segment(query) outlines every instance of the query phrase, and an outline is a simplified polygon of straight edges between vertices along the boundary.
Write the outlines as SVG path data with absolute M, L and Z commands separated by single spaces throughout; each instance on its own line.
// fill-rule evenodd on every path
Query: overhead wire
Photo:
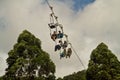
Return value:
M 55 17 L 53 18 L 55 18 L 57 23 L 58 23 L 58 18 L 55 14 L 53 8 L 49 3 L 48 0 L 46 0 L 47 4 L 49 7 L 52 13 L 51 15 Z
M 79 60 L 79 61 L 82 65 L 84 68 L 85 69 L 86 69 L 84 64 L 83 63 L 76 51 L 73 47 L 71 43 L 71 47 L 74 52 Z
M 70 45 L 72 49 L 77 57 L 79 61 L 82 65 L 84 69 L 86 69 L 84 64 L 83 63 L 81 59 L 74 48 L 73 47 L 71 43 L 70 43 L 68 39 L 68 35 L 65 34 L 66 39 L 67 41 Z M 60 24 L 58 22 L 58 18 L 55 14 L 53 8 L 48 1 L 49 0 L 46 0 L 47 4 L 49 7 L 52 13 L 52 17 L 53 15 L 55 19 L 58 24 Z M 62 28 L 62 30 L 63 30 L 63 29 Z

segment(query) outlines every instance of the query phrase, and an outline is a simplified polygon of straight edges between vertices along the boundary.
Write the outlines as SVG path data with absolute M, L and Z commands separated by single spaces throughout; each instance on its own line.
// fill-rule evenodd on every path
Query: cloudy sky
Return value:
M 83 62 L 87 69 L 87 67 L 88 63 L 91 52 L 99 43 L 103 42 L 107 44 L 112 51 L 118 58 L 120 61 L 120 53 L 119 55 L 120 49 L 120 45 L 119 47 L 120 42 L 120 38 L 119 34 L 120 28 L 120 8 L 120 0 L 49 0 L 50 4 L 54 7 L 55 12 L 58 17 L 59 21 L 64 27 L 64 32 L 69 35 L 69 39 L 77 53 Z M 0 66 L 0 75 L 4 75 L 4 70 L 7 66 L 4 60 L 8 57 L 7 54 L 9 50 L 13 49 L 13 46 L 16 42 L 19 34 L 25 29 L 29 30 L 32 33 L 42 41 L 42 47 L 45 51 L 49 52 L 51 58 L 55 64 L 56 66 L 56 75 L 57 77 L 61 77 L 68 74 L 79 71 L 84 69 L 77 58 L 74 53 L 72 55 L 70 59 L 64 59 L 60 60 L 59 57 L 59 52 L 54 52 L 54 48 L 55 44 L 54 43 L 50 38 L 50 34 L 49 29 L 47 25 L 49 21 L 49 17 L 50 11 L 44 0 L 0 0 L 0 64 L 2 64 L 2 66 Z

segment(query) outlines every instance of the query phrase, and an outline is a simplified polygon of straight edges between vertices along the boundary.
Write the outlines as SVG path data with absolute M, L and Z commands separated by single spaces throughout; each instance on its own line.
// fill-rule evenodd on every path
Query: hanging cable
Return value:
M 52 14 L 54 17 L 57 23 L 58 23 L 58 18 L 55 14 L 53 8 L 49 3 L 48 0 L 46 0 L 47 4 L 49 7 L 52 13 Z
M 84 68 L 85 69 L 86 69 L 85 66 L 79 56 L 76 51 L 73 47 L 72 44 L 70 44 L 72 49 L 76 55 L 79 61 L 82 65 Z
M 79 56 L 76 51 L 73 47 L 71 43 L 70 43 L 68 39 L 68 35 L 65 34 L 68 45 L 69 43 L 71 47 L 77 57 L 79 61 L 82 65 L 84 68 L 85 69 L 86 69 L 85 66 Z
M 70 43 L 68 39 L 68 35 L 65 34 L 66 39 L 68 43 L 69 43 L 71 47 L 78 59 L 80 63 L 81 63 L 84 68 L 85 69 L 86 69 L 85 66 L 79 56 L 76 51 L 73 47 L 71 43 Z M 49 7 L 52 13 L 52 17 L 53 15 L 57 23 L 57 24 L 61 25 L 58 23 L 58 18 L 55 14 L 53 10 L 53 7 L 49 4 L 48 0 L 46 0 L 47 4 Z M 62 29 L 63 31 L 63 26 Z
M 68 39 L 68 35 L 65 35 L 66 37 L 67 42 L 69 43 L 72 49 L 77 57 L 79 61 L 82 65 L 84 68 L 85 69 L 86 69 L 85 66 L 79 56 L 76 51 L 73 47 L 71 43 L 70 43 Z

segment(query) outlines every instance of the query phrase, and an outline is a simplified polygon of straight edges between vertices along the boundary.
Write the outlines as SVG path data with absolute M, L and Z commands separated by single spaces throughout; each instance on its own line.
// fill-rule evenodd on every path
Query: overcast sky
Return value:
M 119 55 L 120 49 L 120 35 L 119 37 L 120 29 L 120 8 L 120 0 L 69 0 L 49 0 L 51 5 L 53 5 L 54 9 L 55 12 L 58 17 L 60 23 L 63 24 L 64 28 L 64 32 L 69 35 L 69 39 L 73 46 L 76 51 L 86 67 L 87 69 L 88 62 L 90 58 L 91 51 L 100 43 L 102 42 L 106 43 L 109 47 L 109 48 L 118 58 L 120 61 L 120 53 Z M 50 34 L 49 29 L 47 25 L 49 21 L 49 17 L 50 11 L 48 7 L 44 2 L 44 0 L 0 0 L 0 64 L 4 64 L 0 67 L 0 75 L 4 75 L 4 70 L 7 66 L 5 62 L 6 57 L 7 59 L 7 54 L 9 50 L 13 49 L 13 45 L 17 42 L 17 39 L 20 33 L 25 29 L 26 29 L 32 33 L 42 41 L 42 47 L 45 51 L 49 52 L 51 58 L 55 64 L 56 66 L 56 76 L 59 77 L 73 73 L 84 69 L 78 60 L 74 53 L 72 55 L 70 59 L 64 59 L 60 60 L 59 57 L 59 52 L 54 52 L 54 48 L 55 44 L 54 43 L 50 38 Z

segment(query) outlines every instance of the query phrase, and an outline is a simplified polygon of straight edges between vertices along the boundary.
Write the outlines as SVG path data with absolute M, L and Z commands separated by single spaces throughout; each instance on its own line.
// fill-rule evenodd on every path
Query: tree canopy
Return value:
M 42 50 L 41 45 L 41 41 L 28 31 L 26 30 L 24 30 L 19 36 L 17 42 L 14 46 L 13 49 L 8 52 L 8 56 L 10 57 L 7 58 L 8 68 L 7 67 L 6 72 L 4 76 L 3 75 L 4 80 L 50 80 L 50 79 L 54 80 L 55 78 L 54 74 L 55 72 L 55 66 L 51 59 L 50 58 L 48 53 Z
M 108 46 L 103 43 L 102 43 L 98 45 L 96 49 L 93 50 L 91 55 L 90 58 L 89 64 L 88 67 L 86 74 L 86 76 L 87 80 L 120 80 L 120 63 L 117 58 L 108 48 Z
M 64 77 L 63 80 L 86 80 L 86 71 L 84 70 L 82 71 L 80 71 L 76 73 L 74 73 L 70 75 Z

